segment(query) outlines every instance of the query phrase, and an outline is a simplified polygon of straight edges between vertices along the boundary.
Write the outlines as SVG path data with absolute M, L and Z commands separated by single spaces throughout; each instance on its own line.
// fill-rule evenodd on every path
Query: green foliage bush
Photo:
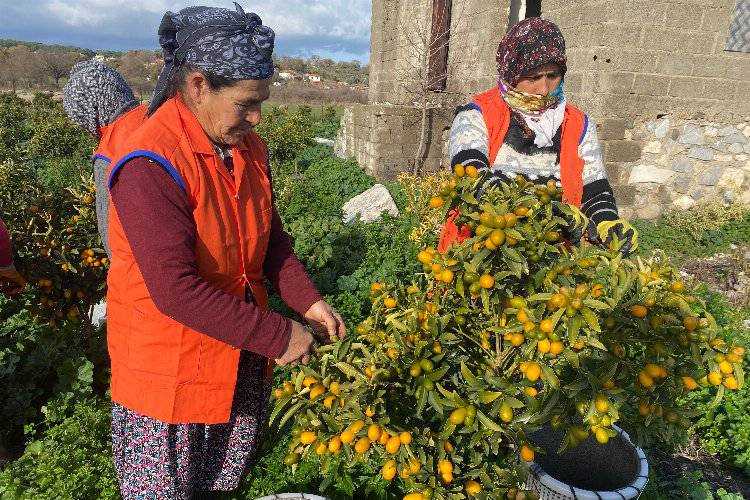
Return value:
M 669 256 L 680 260 L 685 258 L 709 256 L 727 249 L 732 244 L 750 244 L 750 210 L 736 205 L 725 207 L 718 205 L 709 205 L 705 207 L 695 208 L 690 211 L 670 213 L 656 221 L 635 221 L 634 224 L 639 231 L 640 252 L 648 254 L 657 249 L 663 249 Z
M 52 499 L 113 499 L 120 498 L 112 456 L 110 438 L 110 404 L 100 399 L 63 394 L 47 405 L 44 428 L 27 447 L 23 456 L 8 466 L 0 475 L 0 497 L 4 499 L 33 500 Z
M 698 423 L 695 430 L 703 447 L 710 453 L 717 454 L 724 461 L 744 471 L 750 477 L 750 383 L 746 385 L 738 391 L 727 391 L 717 406 L 704 390 L 691 396 L 696 406 L 696 413 L 704 415 Z M 726 340 L 750 348 L 750 330 L 742 326 L 742 320 L 750 317 L 750 309 L 739 310 L 730 305 L 722 295 L 704 290 L 703 294 L 709 309 L 722 329 L 723 336 Z M 743 367 L 745 373 L 750 373 L 750 363 L 746 356 Z

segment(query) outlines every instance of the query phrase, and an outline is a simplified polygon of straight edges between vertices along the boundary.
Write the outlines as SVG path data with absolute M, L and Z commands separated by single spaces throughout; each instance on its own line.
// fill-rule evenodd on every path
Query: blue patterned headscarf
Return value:
M 263 25 L 260 17 L 254 13 L 246 14 L 240 5 L 235 2 L 235 11 L 223 8 L 203 7 L 188 7 L 176 13 L 168 12 L 164 15 L 158 32 L 165 63 L 159 77 L 149 109 L 149 115 L 169 98 L 168 93 L 169 84 L 177 70 L 186 63 L 218 76 L 238 80 L 261 80 L 271 77 L 274 72 L 272 57 L 275 35 L 272 29 Z

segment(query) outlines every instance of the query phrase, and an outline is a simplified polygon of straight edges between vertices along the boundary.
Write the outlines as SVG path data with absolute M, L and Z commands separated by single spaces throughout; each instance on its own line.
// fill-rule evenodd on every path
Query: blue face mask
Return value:
M 558 86 L 555 89 L 550 95 L 551 97 L 555 97 L 556 98 L 560 101 L 564 99 L 564 79 L 562 79 Z

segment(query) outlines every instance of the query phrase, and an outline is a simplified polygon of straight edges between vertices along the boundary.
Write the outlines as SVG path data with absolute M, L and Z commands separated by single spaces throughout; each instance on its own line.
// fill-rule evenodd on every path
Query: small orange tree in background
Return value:
M 622 420 L 639 441 L 677 439 L 695 416 L 678 404 L 679 396 L 702 386 L 716 386 L 718 397 L 743 385 L 743 347 L 730 345 L 717 336 L 715 322 L 664 257 L 625 259 L 613 250 L 589 245 L 572 246 L 562 238 L 567 219 L 587 223 L 579 211 L 559 201 L 560 193 L 555 185 L 538 185 L 521 179 L 487 189 L 476 199 L 477 171 L 459 166 L 430 204 L 435 210 L 460 209 L 459 224 L 468 224 L 473 237 L 441 254 L 427 247 L 417 255 L 425 270 L 409 284 L 372 284 L 372 313 L 349 338 L 319 349 L 315 360 L 295 372 L 275 393 L 277 401 L 271 420 L 280 426 L 293 419 L 294 427 L 287 464 L 294 466 L 303 455 L 318 455 L 327 481 L 362 483 L 367 490 L 404 494 L 404 499 L 532 497 L 518 488 L 526 477 L 523 462 L 533 461 L 537 451 L 527 435 L 548 425 L 565 431 L 564 448 L 574 447 L 591 436 L 602 444 L 617 434 L 612 425 Z

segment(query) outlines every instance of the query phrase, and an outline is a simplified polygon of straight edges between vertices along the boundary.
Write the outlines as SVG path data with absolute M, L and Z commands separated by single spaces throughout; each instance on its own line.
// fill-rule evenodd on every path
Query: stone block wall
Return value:
M 617 139 L 606 141 L 605 146 L 610 161 L 608 165 L 621 213 L 624 217 L 651 219 L 670 209 L 688 210 L 700 202 L 713 201 L 750 205 L 750 116 L 734 125 L 724 125 L 714 122 L 687 120 L 665 117 L 661 119 L 639 122 L 629 129 L 616 127 Z
M 596 119 L 623 118 L 632 120 L 655 117 L 660 114 L 669 114 L 677 118 L 734 123 L 750 114 L 750 55 L 724 51 L 735 0 L 674 0 L 670 1 L 632 0 L 588 0 L 572 2 L 565 0 L 546 0 L 542 3 L 543 15 L 557 23 L 566 37 L 569 68 L 566 85 L 568 96 Z
M 422 120 L 421 110 L 413 107 L 376 104 L 374 105 L 354 105 L 346 109 L 342 117 L 341 127 L 335 146 L 335 153 L 340 156 L 353 156 L 365 171 L 380 179 L 391 179 L 396 177 L 399 172 L 410 171 L 417 152 Z M 445 149 L 448 128 L 452 118 L 452 109 L 440 107 L 428 111 L 428 124 L 429 144 L 424 159 L 423 173 L 436 172 L 444 165 Z

